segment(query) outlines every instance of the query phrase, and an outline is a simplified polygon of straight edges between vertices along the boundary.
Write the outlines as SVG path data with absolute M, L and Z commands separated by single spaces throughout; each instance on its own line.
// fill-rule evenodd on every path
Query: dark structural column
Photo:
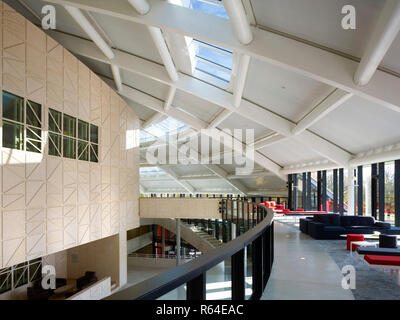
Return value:
M 325 170 L 323 171 L 322 172 L 322 205 L 323 211 L 326 211 L 327 209 L 326 203 L 327 201 L 327 171 Z
M 293 174 L 288 174 L 288 208 L 289 210 L 293 210 Z
M 205 273 L 202 273 L 201 275 L 188 282 L 187 283 L 187 300 L 205 300 L 206 296 L 206 277 Z
M 333 172 L 333 212 L 336 213 L 338 212 L 338 169 L 334 169 Z
M 357 169 L 357 185 L 358 183 L 357 192 L 357 214 L 361 216 L 363 215 L 363 166 L 358 166 Z
M 293 184 L 292 201 L 292 205 L 293 209 L 291 210 L 296 210 L 298 205 L 297 204 L 297 199 L 298 181 L 298 176 L 297 174 L 293 174 L 292 177 Z
M 339 170 L 339 211 L 340 215 L 343 215 L 344 213 L 344 170 L 345 169 L 341 168 Z
M 263 244 L 262 237 L 258 237 L 257 239 L 252 242 L 252 250 L 253 248 L 252 254 L 253 272 L 252 276 L 253 280 L 253 295 L 256 300 L 257 300 L 261 297 L 263 290 Z
M 384 218 L 385 202 L 385 164 L 386 163 L 382 162 L 380 163 L 379 164 L 379 183 L 378 181 L 379 187 L 379 219 L 380 221 L 384 221 L 385 217 Z
M 304 171 L 304 173 L 302 173 L 302 207 L 305 211 L 307 207 L 306 203 L 307 195 L 307 188 L 306 190 L 307 182 L 307 175 Z
M 395 209 L 395 226 L 399 227 L 400 225 L 400 160 L 396 160 L 395 163 L 395 168 L 394 187 Z
M 293 210 L 293 176 L 292 174 L 288 174 L 288 181 L 287 185 L 288 191 L 288 208 L 289 210 Z
M 372 216 L 375 218 L 377 218 L 377 214 L 378 186 L 377 187 L 378 177 L 377 164 L 372 164 L 371 167 L 371 208 Z
M 232 280 L 232 300 L 245 300 L 245 272 L 244 268 L 245 264 L 245 260 L 244 249 L 243 249 L 231 256 L 232 272 L 231 276 Z
M 321 209 L 322 199 L 321 194 L 322 196 L 322 182 L 321 171 L 318 171 L 317 174 L 317 211 L 320 211 Z
M 311 209 L 311 172 L 308 172 L 307 175 L 307 207 L 306 207 L 309 212 Z

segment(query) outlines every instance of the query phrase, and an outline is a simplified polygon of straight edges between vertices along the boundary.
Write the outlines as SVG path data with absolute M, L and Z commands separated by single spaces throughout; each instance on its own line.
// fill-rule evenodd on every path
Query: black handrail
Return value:
M 194 260 L 176 267 L 137 284 L 131 286 L 107 297 L 106 300 L 153 300 L 187 283 L 187 299 L 197 300 L 201 300 L 205 299 L 205 272 L 226 259 L 232 256 L 232 299 L 245 299 L 244 250 L 251 242 L 253 245 L 253 293 L 251 299 L 259 299 L 268 281 L 272 266 L 274 250 L 273 249 L 273 212 L 268 208 L 262 205 L 255 205 L 257 212 L 261 211 L 261 221 L 253 228 L 229 242 L 222 245 L 216 248 Z

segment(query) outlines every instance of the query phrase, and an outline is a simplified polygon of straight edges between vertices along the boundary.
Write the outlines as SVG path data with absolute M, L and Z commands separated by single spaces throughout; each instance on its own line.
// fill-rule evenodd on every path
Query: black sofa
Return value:
M 84 276 L 81 277 L 76 280 L 76 284 L 78 291 L 82 290 L 85 288 L 98 281 L 98 279 L 95 272 L 91 271 L 87 271 Z
M 28 300 L 48 300 L 51 295 L 52 297 L 54 290 L 52 289 L 43 289 L 42 284 L 42 278 L 39 278 L 32 283 L 32 286 L 27 288 L 27 294 Z M 66 285 L 67 281 L 63 278 L 56 278 L 56 289 L 62 286 Z
M 362 247 L 357 247 L 356 250 L 358 254 L 363 255 L 373 255 L 392 256 L 400 256 L 400 249 L 394 248 L 380 248 Z
M 305 233 L 316 239 L 341 239 L 340 235 L 345 234 L 371 234 L 375 231 L 378 231 L 383 234 L 400 234 L 400 228 L 393 227 L 388 223 L 377 221 L 372 217 L 366 216 L 341 216 L 338 214 L 316 214 L 312 217 L 300 219 L 300 230 Z

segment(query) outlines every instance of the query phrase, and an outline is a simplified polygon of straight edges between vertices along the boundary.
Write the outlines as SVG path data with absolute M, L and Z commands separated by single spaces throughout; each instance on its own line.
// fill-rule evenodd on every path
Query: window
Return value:
M 11 267 L 5 268 L 0 270 L 0 294 L 4 293 L 11 290 L 27 284 L 41 278 L 42 258 L 38 258 L 33 260 L 27 261 Z
M 11 268 L 0 269 L 0 294 L 1 294 L 10 290 L 11 290 L 12 286 L 11 272 Z
M 24 285 L 28 283 L 28 263 L 26 262 L 24 263 L 22 263 L 15 266 L 13 273 L 13 278 L 14 288 Z
M 63 139 L 63 157 L 74 159 L 76 158 L 76 141 L 75 139 L 64 136 Z
M 98 162 L 98 127 L 94 125 L 90 125 L 90 161 L 93 162 Z
M 49 155 L 94 162 L 98 162 L 98 145 L 99 141 L 98 136 L 98 126 L 92 125 L 84 121 L 52 109 L 49 109 L 49 151 Z
M 2 92 L 3 99 L 3 147 L 20 150 L 25 150 L 31 152 L 41 153 L 42 141 L 41 137 L 42 133 L 41 127 L 42 125 L 42 109 L 41 105 L 5 91 Z
M 43 259 L 39 258 L 37 259 L 36 259 L 29 261 L 29 282 L 32 282 L 40 278 L 41 278 L 42 260 Z
M 74 118 L 68 115 L 64 114 L 63 117 L 63 133 L 65 136 L 69 136 L 75 138 L 76 136 L 76 118 Z

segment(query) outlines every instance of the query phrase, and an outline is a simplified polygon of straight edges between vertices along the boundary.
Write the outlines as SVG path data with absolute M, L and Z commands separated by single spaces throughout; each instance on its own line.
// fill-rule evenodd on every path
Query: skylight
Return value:
M 228 19 L 229 19 L 228 15 L 223 5 L 222 1 L 218 0 L 190 0 L 188 6 L 189 8 L 207 13 L 213 15 Z
M 140 170 L 140 175 L 145 176 L 156 176 L 165 174 L 165 172 L 161 169 L 158 167 L 141 167 Z
M 219 47 L 206 42 L 194 39 L 191 43 L 195 50 L 195 69 L 194 76 L 218 86 L 225 88 L 231 79 L 232 65 L 232 51 Z M 226 19 L 230 19 L 223 5 L 222 1 L 218 0 L 175 0 L 173 4 L 181 5 L 191 9 L 199 11 Z
M 154 124 L 150 126 L 145 130 L 141 130 L 140 135 L 140 144 L 156 140 L 158 138 L 171 134 L 176 134 L 188 128 L 188 126 L 170 117 L 169 117 L 164 120 L 158 123 Z
M 224 81 L 229 82 L 230 80 L 232 68 L 232 52 L 224 48 L 218 47 L 202 41 L 194 39 L 191 45 L 195 46 L 196 58 L 196 70 L 198 70 L 208 74 Z

